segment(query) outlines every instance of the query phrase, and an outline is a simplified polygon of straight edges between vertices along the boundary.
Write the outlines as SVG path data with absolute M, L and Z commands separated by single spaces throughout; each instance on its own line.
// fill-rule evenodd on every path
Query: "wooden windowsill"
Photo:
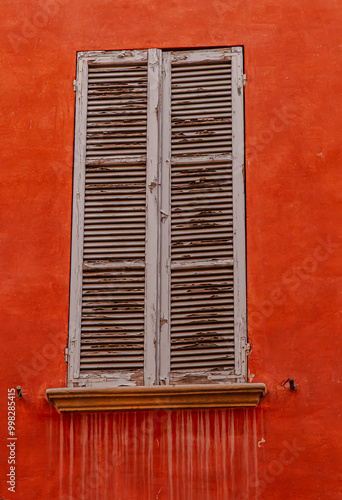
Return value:
M 47 400 L 54 405 L 59 412 L 74 412 L 136 410 L 171 409 L 227 408 L 254 407 L 258 405 L 260 398 L 266 394 L 266 384 L 258 383 L 242 383 L 238 384 L 189 385 L 169 386 L 153 386 L 98 388 L 61 388 L 47 389 Z

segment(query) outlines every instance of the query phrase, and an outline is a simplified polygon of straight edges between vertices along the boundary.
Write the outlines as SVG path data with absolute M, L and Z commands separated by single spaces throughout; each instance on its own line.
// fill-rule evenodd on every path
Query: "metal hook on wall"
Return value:
M 296 386 L 295 385 L 294 380 L 293 378 L 289 378 L 281 385 L 284 386 L 288 381 L 289 383 L 289 389 L 292 390 L 296 390 Z

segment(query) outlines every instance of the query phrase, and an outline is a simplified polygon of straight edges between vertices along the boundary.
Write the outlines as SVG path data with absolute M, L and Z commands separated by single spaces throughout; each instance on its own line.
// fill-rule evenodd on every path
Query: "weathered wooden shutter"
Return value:
M 244 260 L 243 181 L 242 177 L 243 153 L 242 63 L 240 53 L 229 49 L 216 49 L 207 51 L 172 52 L 163 62 L 166 67 L 172 66 L 165 89 L 170 94 L 171 117 L 167 114 L 171 130 L 171 150 L 166 153 L 165 164 L 171 163 L 170 194 L 171 221 L 168 230 L 171 239 L 170 316 L 168 336 L 170 340 L 170 374 L 165 376 L 172 383 L 214 383 L 243 379 L 245 375 L 240 346 L 246 342 L 244 331 L 245 305 L 241 296 L 244 292 Z
M 140 385 L 144 383 L 144 358 L 145 266 L 146 195 L 148 63 L 147 51 L 127 52 L 80 55 L 78 79 L 75 167 L 74 210 L 70 334 L 70 362 L 69 377 L 72 383 L 79 385 L 109 384 L 120 385 L 125 384 Z
M 245 283 L 244 263 L 243 110 L 242 51 L 238 48 L 170 52 L 157 50 L 99 53 L 87 52 L 78 56 L 73 225 L 69 343 L 69 385 L 143 385 L 185 383 L 212 383 L 246 380 Z

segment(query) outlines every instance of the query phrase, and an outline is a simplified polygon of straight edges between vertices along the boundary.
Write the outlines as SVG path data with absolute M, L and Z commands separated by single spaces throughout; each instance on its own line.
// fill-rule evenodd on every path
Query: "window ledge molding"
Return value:
M 59 388 L 47 389 L 47 399 L 60 412 L 79 412 L 102 411 L 171 409 L 231 408 L 254 407 L 258 405 L 259 401 L 266 393 L 266 386 L 262 383 L 241 383 L 239 384 L 186 385 L 176 386 L 153 386 L 98 388 Z

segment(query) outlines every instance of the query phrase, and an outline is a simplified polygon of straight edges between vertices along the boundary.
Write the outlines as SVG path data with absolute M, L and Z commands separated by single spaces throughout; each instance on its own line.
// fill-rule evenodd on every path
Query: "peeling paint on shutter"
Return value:
M 234 332 L 233 203 L 232 174 L 232 59 L 224 54 L 218 60 L 207 58 L 198 51 L 180 56 L 176 53 L 173 59 L 171 75 L 171 289 L 171 383 L 214 383 L 225 381 L 234 376 L 235 360 Z

